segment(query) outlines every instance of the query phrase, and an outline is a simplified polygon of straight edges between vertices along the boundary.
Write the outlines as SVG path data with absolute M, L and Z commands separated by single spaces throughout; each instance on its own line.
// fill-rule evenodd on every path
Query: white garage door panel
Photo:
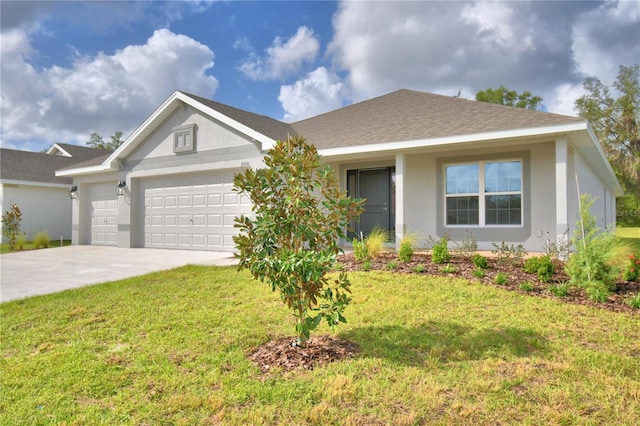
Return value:
M 144 201 L 145 246 L 163 248 L 188 248 L 202 250 L 211 250 L 232 251 L 235 247 L 232 237 L 238 233 L 233 226 L 235 216 L 251 213 L 251 205 L 247 197 L 239 195 L 233 191 L 233 173 L 212 173 L 168 178 L 152 178 L 141 181 L 141 190 Z
M 112 184 L 95 184 L 89 186 L 88 189 L 90 224 L 91 228 L 90 233 L 90 239 L 89 243 L 92 245 L 117 245 L 117 198 L 115 194 L 115 186 Z

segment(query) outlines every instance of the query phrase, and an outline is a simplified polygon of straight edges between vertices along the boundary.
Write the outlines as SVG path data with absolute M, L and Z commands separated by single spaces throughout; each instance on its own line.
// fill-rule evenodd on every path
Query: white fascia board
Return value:
M 90 174 L 111 172 L 117 170 L 117 168 L 106 167 L 104 162 L 100 165 L 66 170 L 59 170 L 55 172 L 56 176 L 66 177 L 70 177 L 83 175 Z
M 182 93 L 178 93 L 178 98 L 187 104 L 200 111 L 244 134 L 253 140 L 260 143 L 262 151 L 270 150 L 275 145 L 275 141 L 263 134 L 255 130 L 236 121 L 212 108 L 209 107 Z
M 28 186 L 46 187 L 53 188 L 62 188 L 69 189 L 69 184 L 52 183 L 40 182 L 31 181 L 15 180 L 0 180 L 0 184 Z
M 51 155 L 55 150 L 59 151 L 66 157 L 73 157 L 70 154 L 56 143 L 52 146 L 46 151 L 46 154 Z
M 427 139 L 423 139 L 407 141 L 398 141 L 336 148 L 322 149 L 317 152 L 324 157 L 328 157 L 353 154 L 363 154 L 376 152 L 393 151 L 408 149 L 451 145 L 495 140 L 514 139 L 543 136 L 568 133 L 582 130 L 586 130 L 588 125 L 586 121 L 567 124 L 488 132 L 450 136 Z

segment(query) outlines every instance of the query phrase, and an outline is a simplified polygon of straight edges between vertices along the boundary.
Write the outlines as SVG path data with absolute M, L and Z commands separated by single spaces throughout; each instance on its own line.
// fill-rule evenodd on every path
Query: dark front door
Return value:
M 361 215 L 359 220 L 355 225 L 356 236 L 360 238 L 360 232 L 365 238 L 376 225 L 387 231 L 392 231 L 392 213 L 390 184 L 391 182 L 391 168 L 381 168 L 379 169 L 355 170 L 349 172 L 349 193 L 357 197 L 366 199 L 364 206 L 364 211 Z

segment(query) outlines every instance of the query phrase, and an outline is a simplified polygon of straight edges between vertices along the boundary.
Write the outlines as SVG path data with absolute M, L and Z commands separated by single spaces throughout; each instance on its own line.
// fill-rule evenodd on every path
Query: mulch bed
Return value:
M 549 287 L 554 284 L 568 282 L 569 278 L 564 271 L 564 263 L 556 261 L 556 271 L 551 282 L 543 283 L 538 280 L 537 274 L 531 274 L 523 271 L 520 265 L 498 265 L 496 258 L 487 257 L 489 266 L 483 278 L 478 278 L 473 275 L 475 267 L 470 259 L 462 257 L 452 257 L 450 263 L 456 267 L 456 273 L 446 273 L 440 272 L 444 265 L 437 265 L 432 262 L 430 253 L 416 253 L 411 262 L 402 263 L 394 252 L 384 252 L 371 262 L 371 270 L 392 271 L 387 267 L 391 261 L 396 263 L 393 273 L 447 276 L 477 282 L 537 297 L 553 298 L 568 303 L 586 305 L 618 312 L 626 312 L 639 314 L 640 310 L 632 308 L 626 301 L 629 297 L 634 296 L 640 292 L 640 283 L 630 282 L 619 282 L 617 288 L 604 303 L 597 303 L 590 300 L 583 289 L 571 288 L 568 296 L 558 297 L 550 292 Z M 282 337 L 271 340 L 255 349 L 248 357 L 258 366 L 264 374 L 275 368 L 285 371 L 300 370 L 311 370 L 320 365 L 351 357 L 361 351 L 356 343 L 333 336 L 312 336 L 304 347 L 296 347 L 294 337 Z M 362 264 L 356 261 L 353 254 L 342 254 L 338 259 L 342 270 L 349 272 L 362 271 Z M 503 285 L 495 284 L 494 279 L 500 271 L 508 276 L 508 282 Z M 525 282 L 530 282 L 533 286 L 533 291 L 520 290 L 520 285 Z M 418 264 L 423 268 L 423 272 L 414 272 Z

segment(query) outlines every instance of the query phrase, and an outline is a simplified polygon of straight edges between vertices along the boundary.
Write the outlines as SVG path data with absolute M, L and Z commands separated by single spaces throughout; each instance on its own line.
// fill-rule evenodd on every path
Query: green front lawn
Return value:
M 616 236 L 626 241 L 633 246 L 636 253 L 640 255 L 640 228 L 628 228 L 616 227 Z
M 337 329 L 338 336 L 356 342 L 363 350 L 356 358 L 333 363 L 310 371 L 262 373 L 245 355 L 274 336 L 293 335 L 292 318 L 275 293 L 231 268 L 189 266 L 169 271 L 0 305 L 1 424 L 321 424 L 444 424 L 601 424 L 636 425 L 640 411 L 640 315 L 575 305 L 449 278 L 375 272 L 351 274 L 355 299 L 346 311 L 349 323 Z

